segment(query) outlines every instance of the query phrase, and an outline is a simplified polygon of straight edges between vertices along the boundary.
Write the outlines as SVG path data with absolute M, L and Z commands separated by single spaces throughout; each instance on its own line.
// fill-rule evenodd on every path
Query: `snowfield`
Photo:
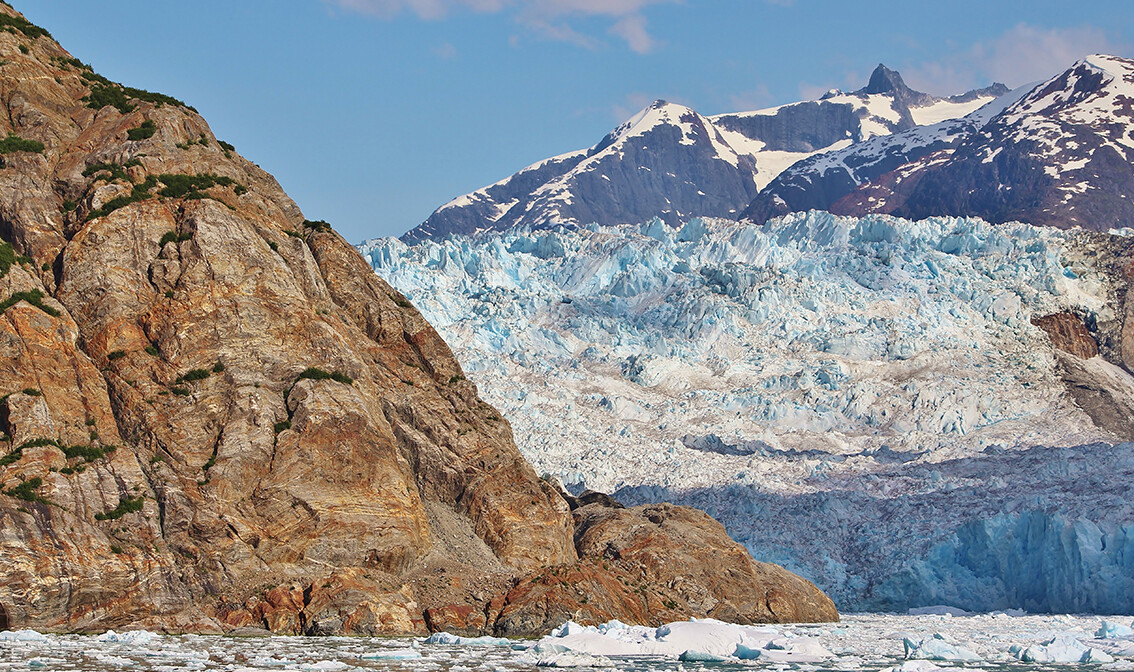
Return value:
M 694 220 L 677 230 L 656 221 L 637 226 L 535 232 L 522 229 L 406 245 L 395 239 L 377 239 L 359 246 L 377 272 L 409 297 L 454 348 L 467 373 L 512 423 L 518 445 L 538 471 L 560 478 L 569 489 L 613 492 L 629 503 L 666 500 L 698 506 L 717 517 L 758 559 L 780 563 L 818 583 L 843 610 L 890 610 L 944 603 L 969 610 L 1134 612 L 1134 445 L 1117 445 L 1075 404 L 1060 376 L 1060 357 L 1030 318 L 1068 309 L 1108 322 L 1110 279 L 1094 270 L 1084 233 L 954 218 L 909 221 L 885 216 L 847 218 L 814 212 L 776 219 L 759 228 L 725 220 Z M 1097 357 L 1081 364 L 1117 386 L 1130 386 L 1130 375 Z
M 929 615 L 848 615 L 840 623 L 811 625 L 740 626 L 707 619 L 667 624 L 656 628 L 626 625 L 615 621 L 595 627 L 568 622 L 541 640 L 527 641 L 435 635 L 428 638 L 346 638 L 171 636 L 139 631 L 98 636 L 40 634 L 32 631 L 0 632 L 0 669 L 24 672 L 39 670 L 121 670 L 261 672 L 284 669 L 317 672 L 368 670 L 437 670 L 498 672 L 558 668 L 676 672 L 680 670 L 753 668 L 784 669 L 892 670 L 898 672 L 930 672 L 962 666 L 1009 666 L 1013 669 L 1069 669 L 1068 664 L 1091 664 L 1093 669 L 1134 670 L 1134 643 L 1128 618 L 1042 616 L 995 613 L 969 616 Z M 1047 668 L 1046 663 L 1064 664 L 1062 668 Z

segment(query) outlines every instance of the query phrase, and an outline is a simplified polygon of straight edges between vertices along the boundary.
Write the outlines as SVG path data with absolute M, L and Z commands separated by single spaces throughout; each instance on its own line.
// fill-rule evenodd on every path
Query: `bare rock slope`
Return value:
M 525 634 L 542 631 L 565 617 L 643 621 L 711 614 L 742 621 L 836 620 L 834 604 L 808 582 L 772 566 L 755 563 L 715 522 L 694 510 L 670 507 L 571 513 L 566 499 L 538 477 L 516 449 L 508 423 L 480 397 L 441 338 L 404 297 L 373 274 L 355 250 L 322 222 L 309 222 L 273 178 L 215 137 L 195 110 L 170 97 L 120 86 L 94 73 L 8 6 L 0 6 L 0 133 L 0 289 L 0 610 L 6 626 L 73 631 L 132 626 L 206 632 L 251 627 L 282 633 L 401 633 L 443 628 Z M 546 576 L 582 572 L 593 600 L 608 587 L 625 587 L 584 608 L 584 595 L 547 594 Z

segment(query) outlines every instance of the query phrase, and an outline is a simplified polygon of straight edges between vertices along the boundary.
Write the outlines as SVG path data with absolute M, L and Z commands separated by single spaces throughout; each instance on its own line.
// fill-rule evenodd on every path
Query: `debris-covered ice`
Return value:
M 921 615 L 846 615 L 841 623 L 747 627 L 708 619 L 667 624 L 660 627 L 631 626 L 616 621 L 593 627 L 570 622 L 537 641 L 435 635 L 428 638 L 266 637 L 171 636 L 139 631 L 93 635 L 55 635 L 28 631 L 0 632 L 0 671 L 77 670 L 99 672 L 127 670 L 253 672 L 288 670 L 318 672 L 385 670 L 408 672 L 504 672 L 550 668 L 637 672 L 667 672 L 740 669 L 917 672 L 998 667 L 1017 669 L 1103 669 L 1116 672 L 1134 670 L 1134 634 L 1122 634 L 1131 617 L 986 614 L 959 616 L 946 613 Z

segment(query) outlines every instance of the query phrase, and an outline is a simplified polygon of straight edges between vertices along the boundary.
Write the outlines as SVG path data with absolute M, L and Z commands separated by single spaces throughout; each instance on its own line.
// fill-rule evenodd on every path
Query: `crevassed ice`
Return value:
M 784 217 L 758 228 L 726 220 L 695 219 L 676 230 L 656 220 L 639 225 L 568 230 L 516 230 L 407 245 L 391 238 L 360 245 L 377 272 L 408 296 L 441 332 L 481 391 L 513 424 L 518 445 L 539 471 L 557 476 L 571 488 L 612 491 L 632 503 L 663 499 L 700 506 L 715 516 L 760 559 L 779 562 L 817 582 L 844 609 L 898 609 L 944 603 L 970 610 L 1009 609 L 1109 612 L 1134 609 L 1134 513 L 1121 483 L 1132 471 L 1131 446 L 1114 446 L 1067 394 L 1052 346 L 1030 318 L 1071 308 L 1110 321 L 1109 279 L 1092 268 L 1087 234 L 961 218 L 910 221 L 886 216 L 851 218 L 815 212 Z M 1084 364 L 1100 377 L 1129 384 L 1129 375 L 1097 358 Z

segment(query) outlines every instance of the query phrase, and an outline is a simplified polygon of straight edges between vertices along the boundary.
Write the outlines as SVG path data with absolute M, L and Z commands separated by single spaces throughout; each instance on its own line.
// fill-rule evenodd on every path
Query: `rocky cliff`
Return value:
M 515 448 L 508 423 L 478 395 L 445 343 L 404 297 L 372 273 L 358 253 L 323 222 L 308 221 L 273 178 L 216 137 L 195 110 L 168 96 L 125 87 L 99 76 L 8 6 L 0 6 L 0 133 L 0 273 L 0 614 L 9 626 L 78 631 L 135 625 L 181 631 L 228 631 L 250 627 L 282 633 L 393 633 L 448 628 L 534 634 L 564 617 L 639 621 L 719 613 L 740 621 L 836 619 L 833 604 L 809 582 L 753 560 L 705 515 L 683 508 L 577 509 L 535 473 Z M 583 593 L 547 595 L 547 576 L 584 572 Z M 584 609 L 587 595 L 621 585 L 617 598 Z

